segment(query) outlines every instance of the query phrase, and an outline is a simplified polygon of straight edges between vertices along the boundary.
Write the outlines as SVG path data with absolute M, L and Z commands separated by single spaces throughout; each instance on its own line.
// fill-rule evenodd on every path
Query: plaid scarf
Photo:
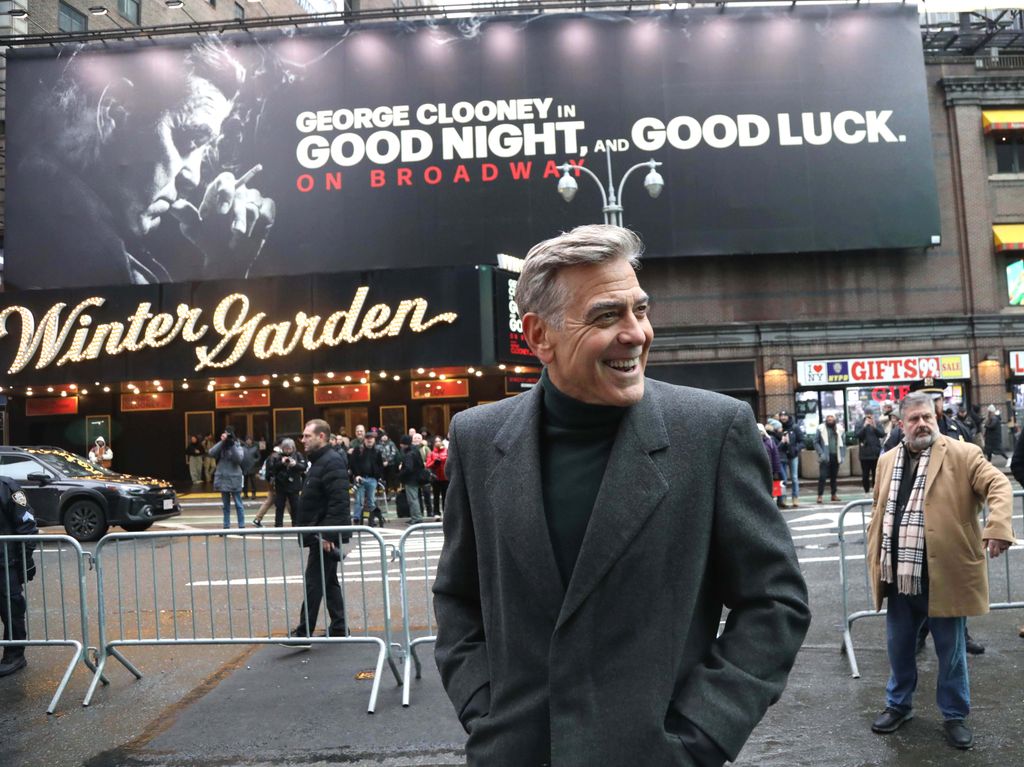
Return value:
M 889 493 L 884 512 L 881 551 L 881 581 L 897 584 L 898 593 L 908 595 L 922 594 L 922 574 L 925 544 L 923 502 L 931 446 L 922 452 L 910 495 L 897 533 L 899 537 L 898 560 L 896 564 L 896 578 L 894 582 L 892 566 L 893 527 L 899 490 L 902 480 L 907 449 L 901 442 L 895 461 Z

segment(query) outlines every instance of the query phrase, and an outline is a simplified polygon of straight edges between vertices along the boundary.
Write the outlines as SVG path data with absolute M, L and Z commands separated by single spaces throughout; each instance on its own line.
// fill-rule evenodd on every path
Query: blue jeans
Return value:
M 799 484 L 799 456 L 788 459 L 790 477 L 792 481 L 792 487 L 791 494 L 793 498 L 798 498 L 800 493 Z M 786 462 L 783 463 L 784 472 L 786 467 Z
M 887 642 L 891 673 L 887 686 L 887 706 L 904 713 L 912 710 L 912 698 L 917 682 L 916 646 L 918 631 L 926 620 L 933 638 L 939 662 L 936 696 L 937 706 L 945 719 L 962 719 L 968 716 L 970 709 L 970 698 L 965 637 L 966 617 L 944 618 L 928 617 L 928 593 L 911 596 L 896 594 L 894 586 L 889 586 L 887 602 Z
M 361 518 L 363 509 L 367 507 L 373 508 L 375 505 L 375 494 L 378 482 L 377 478 L 369 477 L 362 477 L 360 483 L 356 488 L 355 507 L 352 511 L 353 520 L 357 523 Z
M 233 499 L 236 510 L 239 529 L 244 528 L 244 506 L 242 500 L 240 490 L 233 492 L 221 492 L 223 511 L 223 527 L 226 529 L 230 528 L 230 512 L 231 500 Z

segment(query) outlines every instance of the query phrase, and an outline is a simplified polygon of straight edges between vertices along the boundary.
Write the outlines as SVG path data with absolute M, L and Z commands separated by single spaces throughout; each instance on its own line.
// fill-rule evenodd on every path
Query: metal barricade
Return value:
M 859 514 L 859 545 L 866 553 L 867 526 L 870 519 L 872 504 L 870 498 L 847 503 L 840 513 L 837 523 L 838 527 L 839 561 L 842 609 L 844 617 L 843 634 L 843 648 L 851 668 L 851 674 L 855 679 L 860 677 L 852 641 L 852 624 L 861 618 L 884 615 L 886 610 L 874 611 L 871 588 L 865 553 L 847 555 L 846 518 L 851 511 Z M 861 568 L 865 590 L 860 596 L 860 603 L 864 605 L 861 609 L 850 612 L 850 596 L 851 580 L 847 567 L 847 559 L 863 562 Z
M 12 622 L 19 617 L 21 610 L 12 592 L 21 591 L 24 600 L 25 640 L 0 639 L 0 647 L 71 647 L 73 653 L 47 710 L 48 715 L 54 712 L 77 665 L 81 662 L 91 671 L 96 671 L 88 655 L 89 619 L 86 577 L 90 556 L 76 540 L 66 535 L 17 535 L 0 537 L 0 617 L 13 637 Z M 26 552 L 35 544 L 34 558 L 36 569 L 34 578 L 29 581 Z M 96 675 L 97 681 L 107 682 L 101 675 Z
M 441 523 L 425 523 L 412 526 L 401 535 L 397 551 L 400 565 L 400 580 L 404 652 L 402 705 L 410 706 L 412 669 L 414 665 L 416 679 L 421 678 L 421 664 L 416 652 L 418 645 L 435 642 L 436 638 L 431 587 L 436 573 L 436 563 L 443 541 L 443 527 Z M 413 639 L 414 631 L 427 632 Z M 415 602 L 409 599 L 414 588 L 416 597 Z
M 871 516 L 872 500 L 865 499 L 847 503 L 838 517 L 839 564 L 843 617 L 843 650 L 847 657 L 853 679 L 860 675 L 852 640 L 852 625 L 861 618 L 886 616 L 886 608 L 875 611 L 866 553 L 867 529 Z M 1024 584 L 1024 563 L 1019 547 L 1013 546 L 995 561 L 988 558 L 990 610 L 1024 608 L 1024 600 L 1014 597 L 1013 583 Z M 1016 532 L 1024 527 L 1019 521 L 1022 517 L 1021 510 L 1024 499 L 1024 491 L 1014 491 L 1011 523 L 1018 542 L 1024 539 L 1024 535 Z M 848 553 L 846 516 L 850 513 L 860 514 L 859 525 L 855 521 L 849 526 L 858 528 L 860 553 Z M 847 562 L 861 561 L 860 573 L 851 576 Z M 851 610 L 851 589 L 857 589 L 858 609 Z M 983 505 L 981 525 L 987 521 L 988 507 Z M 863 579 L 863 592 L 859 591 L 861 575 Z
M 368 708 L 373 713 L 386 660 L 398 684 L 402 679 L 391 653 L 392 638 L 387 551 L 384 538 L 377 531 L 361 526 L 290 528 L 248 528 L 240 530 L 179 531 L 109 534 L 98 543 L 95 554 L 97 585 L 98 667 L 82 705 L 89 705 L 109 657 L 114 657 L 138 679 L 143 675 L 121 652 L 122 648 L 148 645 L 315 644 L 373 644 L 379 649 Z M 315 578 L 330 586 L 333 572 L 337 571 L 344 600 L 345 625 L 351 636 L 313 636 L 288 639 L 295 622 L 303 624 L 311 635 L 316 623 L 305 600 L 308 579 Z M 352 544 L 344 558 L 335 558 L 318 545 L 308 550 L 302 546 L 303 536 L 346 533 L 352 535 Z M 331 624 L 322 587 L 320 611 L 326 627 Z

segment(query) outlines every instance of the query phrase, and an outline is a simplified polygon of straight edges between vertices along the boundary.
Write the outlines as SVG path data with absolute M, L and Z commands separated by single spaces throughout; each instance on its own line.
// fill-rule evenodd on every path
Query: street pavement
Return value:
M 55 716 L 43 713 L 64 664 L 59 650 L 30 650 L 30 669 L 0 683 L 0 765 L 116 767 L 190 765 L 349 765 L 383 767 L 462 764 L 463 733 L 441 688 L 429 644 L 421 649 L 423 676 L 412 687 L 410 708 L 401 706 L 401 691 L 386 666 L 374 715 L 366 712 L 371 682 L 363 677 L 374 668 L 375 653 L 359 645 L 319 645 L 307 651 L 264 644 L 259 646 L 131 648 L 131 658 L 145 675 L 137 681 L 115 663 L 107 668 L 111 686 L 100 689 L 91 707 L 79 706 L 89 677 L 78 670 Z M 1024 610 L 999 611 L 970 621 L 971 633 L 988 646 L 985 655 L 969 658 L 976 746 L 968 753 L 946 747 L 934 698 L 936 663 L 931 646 L 921 659 L 916 718 L 890 737 L 874 735 L 868 727 L 883 706 L 887 669 L 883 620 L 873 617 L 855 622 L 853 636 L 861 678 L 853 679 L 841 647 L 842 614 L 836 527 L 842 503 L 785 510 L 809 588 L 814 620 L 783 697 L 754 732 L 736 764 L 754 766 L 825 765 L 838 767 L 956 765 L 984 767 L 1024 763 L 1024 640 L 1017 637 Z M 210 529 L 220 526 L 221 513 L 211 498 L 185 497 L 183 515 L 160 526 L 164 529 Z M 860 517 L 847 516 L 850 572 L 859 573 Z M 1024 546 L 1011 549 L 1016 600 L 1024 590 Z M 251 547 L 254 542 L 231 536 L 209 547 L 214 556 L 221 546 Z M 363 551 L 357 549 L 346 558 L 345 572 L 357 572 Z M 866 596 L 862 582 L 854 578 L 850 595 L 857 607 Z M 394 542 L 403 527 L 392 519 L 384 534 Z M 379 616 L 368 615 L 364 625 L 372 634 Z M 845 500 L 864 496 L 847 487 L 841 493 Z M 413 622 L 425 629 L 426 609 Z M 429 549 L 425 561 L 436 563 L 436 549 Z M 1019 506 L 1013 526 L 1023 529 Z M 399 599 L 393 582 L 392 602 Z

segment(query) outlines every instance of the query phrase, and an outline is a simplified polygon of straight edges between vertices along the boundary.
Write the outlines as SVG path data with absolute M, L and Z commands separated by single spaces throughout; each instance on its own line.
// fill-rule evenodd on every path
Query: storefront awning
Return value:
M 993 233 L 994 243 L 996 251 L 1020 250 L 1024 250 L 1024 224 L 1011 224 L 1007 225 L 993 225 Z
M 1024 130 L 1024 110 L 984 110 L 982 113 L 984 132 L 1011 130 Z

